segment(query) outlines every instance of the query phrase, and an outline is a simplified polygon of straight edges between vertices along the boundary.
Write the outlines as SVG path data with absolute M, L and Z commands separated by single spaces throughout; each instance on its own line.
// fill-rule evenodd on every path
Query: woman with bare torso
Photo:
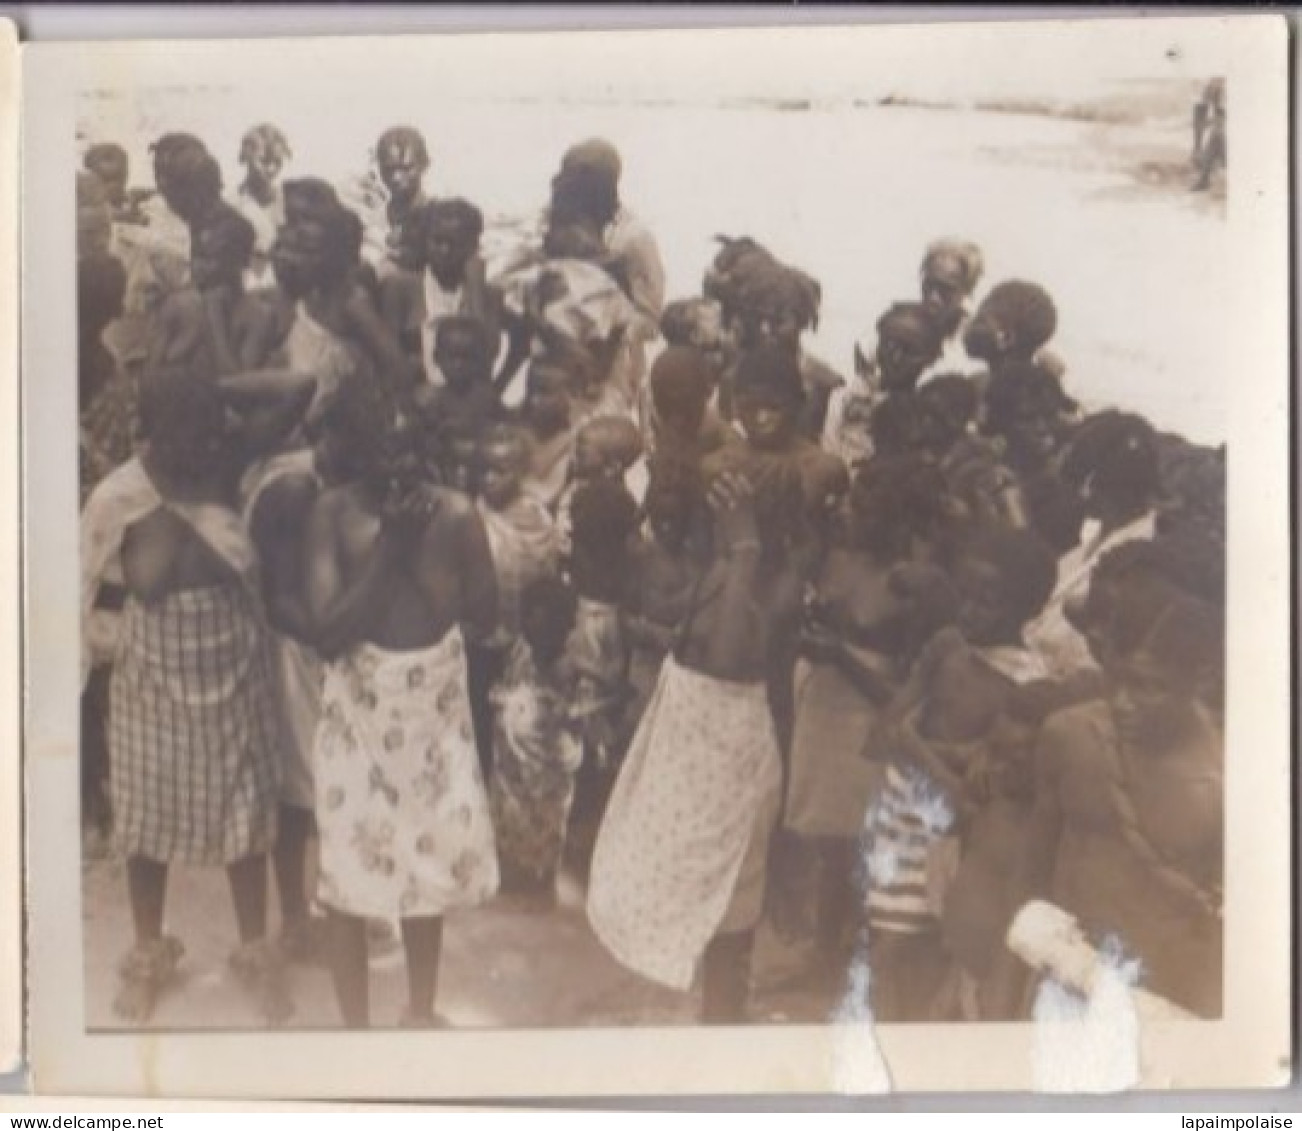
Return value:
M 110 770 L 116 839 L 125 857 L 136 944 L 121 965 L 122 986 L 114 1007 L 126 1021 L 145 1021 L 175 971 L 183 950 L 179 941 L 162 933 L 168 866 L 175 863 L 227 867 L 241 942 L 231 962 L 271 1022 L 283 1021 L 290 1011 L 276 955 L 266 940 L 266 855 L 276 833 L 278 723 L 255 551 L 234 507 L 234 481 L 239 469 L 228 433 L 217 424 L 227 410 L 216 384 L 182 374 L 152 377 L 142 392 L 143 452 L 106 478 L 91 496 L 82 515 L 83 616 L 90 616 L 101 584 L 120 584 L 126 593 L 110 691 Z
M 605 814 L 594 855 L 588 899 L 588 916 L 600 940 L 622 964 L 659 983 L 686 991 L 691 986 L 697 962 L 703 959 L 703 1020 L 714 1024 L 745 1020 L 754 932 L 762 910 L 769 837 L 777 814 L 781 774 L 779 749 L 768 687 L 773 655 L 798 628 L 803 581 L 799 551 L 801 484 L 798 466 L 770 461 L 759 487 L 742 470 L 719 471 L 706 490 L 714 518 L 712 554 L 701 576 L 673 652 L 664 661 L 658 683 L 626 758 Z M 797 368 L 751 373 L 743 363 L 738 384 L 738 409 L 751 444 L 761 447 L 796 428 L 801 400 Z
M 491 554 L 482 525 L 468 498 L 420 483 L 386 415 L 385 398 L 371 386 L 353 379 L 326 409 L 320 464 L 331 486 L 320 497 L 309 522 L 307 587 L 319 651 L 328 659 L 316 749 L 316 812 L 321 841 L 320 901 L 331 911 L 331 969 L 345 1024 L 362 1028 L 369 1023 L 365 918 L 399 919 L 407 958 L 410 999 L 402 1024 L 427 1027 L 439 1023 L 433 1008 L 444 912 L 487 900 L 497 889 L 498 870 L 485 789 L 475 749 L 467 687 L 464 635 L 490 632 L 497 609 Z

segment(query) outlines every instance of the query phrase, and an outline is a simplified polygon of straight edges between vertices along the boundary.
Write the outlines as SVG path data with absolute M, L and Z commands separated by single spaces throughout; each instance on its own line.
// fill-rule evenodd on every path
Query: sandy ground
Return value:
M 643 107 L 555 109 L 501 106 L 423 126 L 440 141 L 435 190 L 467 192 L 497 219 L 529 216 L 565 143 L 595 133 L 617 138 L 625 154 L 627 195 L 651 223 L 664 248 L 672 295 L 695 291 L 715 233 L 752 233 L 823 279 L 826 299 L 816 349 L 847 368 L 851 344 L 890 301 L 913 294 L 920 250 L 934 236 L 955 232 L 977 239 L 988 252 L 988 282 L 1016 275 L 1048 284 L 1062 311 L 1057 348 L 1067 361 L 1070 388 L 1092 404 L 1121 403 L 1205 443 L 1223 440 L 1228 347 L 1224 318 L 1224 191 L 1190 193 L 1187 117 L 1172 115 L 1141 124 L 1068 121 L 1004 113 L 878 108 L 802 113 L 705 107 L 684 136 L 682 111 Z M 586 927 L 577 890 L 569 889 L 557 911 L 541 916 L 497 905 L 455 916 L 447 925 L 438 1007 L 458 1026 L 576 1026 L 689 1022 L 696 1011 L 693 997 L 661 991 L 628 974 L 610 959 Z M 185 979 L 157 1010 L 155 1027 L 249 1027 L 257 1018 L 233 984 L 225 965 L 235 930 L 221 873 L 177 870 L 169 898 L 168 925 L 186 944 Z M 88 1025 L 112 1027 L 113 964 L 130 944 L 130 925 L 120 861 L 88 862 L 83 876 Z M 294 977 L 298 1027 L 332 1026 L 338 1022 L 326 972 L 299 968 Z M 403 999 L 402 955 L 393 950 L 373 955 L 373 1020 L 378 1026 L 396 1023 Z M 229 142 L 248 118 L 196 103 L 174 120 L 149 119 L 147 128 L 211 128 Z M 297 170 L 339 174 L 326 163 L 339 149 L 325 146 L 288 107 L 281 119 L 295 140 Z M 763 1019 L 818 1020 L 833 1006 L 830 994 L 758 1001 Z M 340 105 L 332 136 L 356 136 L 362 150 L 383 120 L 374 110 Z M 509 158 L 521 176 L 504 178 L 497 149 L 481 142 L 489 122 L 517 142 Z M 776 960 L 764 949 L 761 972 Z
M 507 899 L 447 917 L 436 1007 L 456 1028 L 571 1028 L 634 1025 L 664 1026 L 695 1023 L 698 997 L 663 989 L 624 970 L 607 954 L 586 924 L 580 887 L 563 876 L 558 908 L 546 913 L 521 909 Z M 158 1030 L 261 1028 L 259 1011 L 228 970 L 227 959 L 235 943 L 235 925 L 224 875 L 220 870 L 176 868 L 169 887 L 166 927 L 187 948 L 175 983 L 161 999 L 148 1028 Z M 97 1031 L 123 1028 L 111 1007 L 117 984 L 114 968 L 133 941 L 122 860 L 109 857 L 85 861 L 83 894 L 87 1027 Z M 406 1003 L 405 969 L 400 944 L 378 938 L 371 943 L 371 1019 L 376 1028 L 395 1027 Z M 294 965 L 289 974 L 295 1010 L 290 1029 L 323 1029 L 341 1025 L 329 977 L 324 965 Z M 770 1023 L 826 1020 L 834 1007 L 837 986 L 778 991 L 761 987 L 753 1003 L 754 1020 Z M 768 984 L 789 968 L 793 957 L 766 928 L 757 947 L 757 982 Z

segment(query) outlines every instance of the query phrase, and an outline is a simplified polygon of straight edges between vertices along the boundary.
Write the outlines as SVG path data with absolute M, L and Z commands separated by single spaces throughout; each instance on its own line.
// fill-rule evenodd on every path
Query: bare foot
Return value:
M 174 977 L 184 949 L 178 940 L 168 935 L 157 939 L 137 943 L 121 962 L 119 969 L 121 984 L 113 1005 L 115 1013 L 125 1021 L 135 1024 L 142 1024 L 152 1016 L 158 999 Z

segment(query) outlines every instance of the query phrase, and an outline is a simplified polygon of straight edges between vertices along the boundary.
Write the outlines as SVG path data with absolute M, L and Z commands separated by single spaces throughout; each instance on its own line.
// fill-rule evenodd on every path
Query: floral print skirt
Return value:
M 322 716 L 315 742 L 316 814 L 320 838 L 320 901 L 330 908 L 359 916 L 408 918 L 436 916 L 454 908 L 478 905 L 496 893 L 499 875 L 492 824 L 473 735 L 468 694 L 464 644 L 459 630 L 453 629 L 435 646 L 417 651 L 392 652 L 364 643 L 327 667 L 323 691 Z

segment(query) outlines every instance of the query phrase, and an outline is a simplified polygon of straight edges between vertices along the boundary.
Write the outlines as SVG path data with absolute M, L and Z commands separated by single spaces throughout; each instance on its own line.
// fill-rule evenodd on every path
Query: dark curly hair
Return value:
M 1079 489 L 1090 483 L 1092 490 L 1135 506 L 1142 506 L 1155 501 L 1161 486 L 1160 480 L 1156 433 L 1147 420 L 1135 414 L 1109 410 L 1090 416 L 1080 427 L 1063 457 L 1060 471 L 1064 480 Z
M 992 328 L 996 325 L 1009 332 L 1012 340 L 1008 354 L 1028 360 L 1051 339 L 1057 328 L 1057 309 L 1051 297 L 1042 286 L 1022 280 L 1009 280 L 996 285 L 980 304 L 964 337 L 965 348 L 972 356 L 992 360 L 998 351 L 994 345 Z
M 484 232 L 484 219 L 482 211 L 476 205 L 462 198 L 446 198 L 428 202 L 411 219 L 416 239 L 424 240 L 437 222 L 446 220 L 456 224 L 476 246 Z

